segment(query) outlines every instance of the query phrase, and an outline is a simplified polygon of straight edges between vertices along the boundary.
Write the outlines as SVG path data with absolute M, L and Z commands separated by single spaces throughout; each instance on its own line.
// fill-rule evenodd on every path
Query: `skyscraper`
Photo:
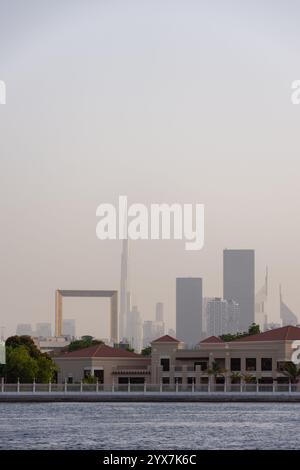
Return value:
M 280 317 L 282 321 L 282 326 L 287 326 L 291 325 L 294 326 L 298 324 L 298 318 L 291 310 L 286 304 L 283 300 L 282 295 L 282 290 L 280 285 L 280 293 L 279 291 L 280 297 Z
M 176 332 L 177 338 L 184 342 L 188 346 L 193 346 L 197 344 L 202 337 L 203 332 L 202 329 L 202 278 L 176 278 Z
M 268 308 L 268 268 L 266 268 L 265 280 L 263 285 L 260 290 L 256 293 L 255 300 L 255 323 L 259 325 L 262 332 L 265 329 L 268 322 L 267 312 Z
M 156 321 L 161 322 L 165 321 L 164 320 L 164 306 L 162 302 L 157 302 L 156 305 Z
M 127 325 L 126 329 L 127 333 L 127 337 L 130 345 L 136 352 L 140 352 L 142 348 L 142 335 L 143 331 L 141 315 L 137 307 L 138 306 L 133 306 L 131 310 L 127 314 Z
M 128 294 L 128 239 L 124 239 L 123 242 L 121 260 L 121 269 L 120 292 L 120 301 L 119 324 L 119 338 L 122 342 L 126 335 L 126 320 L 128 309 L 128 304 L 130 297 Z
M 220 298 L 212 298 L 206 300 L 206 314 L 207 336 L 219 336 L 223 334 L 234 334 L 238 332 L 239 328 L 238 321 L 239 321 L 240 311 L 238 303 L 232 300 L 228 301 Z
M 233 300 L 239 304 L 240 312 L 239 327 L 240 331 L 247 331 L 249 327 L 255 320 L 255 254 L 254 250 L 230 250 L 226 249 L 223 253 L 223 298 L 228 301 Z

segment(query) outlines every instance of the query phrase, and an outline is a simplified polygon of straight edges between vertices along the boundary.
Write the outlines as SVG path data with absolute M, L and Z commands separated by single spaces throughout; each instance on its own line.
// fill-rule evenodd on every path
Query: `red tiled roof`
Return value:
M 208 343 L 224 343 L 224 341 L 220 338 L 216 336 L 211 336 L 201 341 L 200 342 L 199 344 Z
M 178 340 L 174 338 L 169 335 L 165 335 L 153 341 L 151 341 L 155 343 L 162 342 L 174 342 L 179 343 L 179 340 Z
M 133 357 L 131 358 L 138 357 L 143 357 L 136 353 L 122 349 L 118 348 L 114 348 L 104 344 L 97 344 L 99 345 L 92 346 L 87 348 L 81 349 L 66 353 L 59 357 L 78 357 L 82 358 L 91 357 Z
M 261 333 L 240 338 L 234 340 L 234 342 L 244 342 L 267 341 L 272 341 L 295 340 L 300 340 L 300 328 L 293 326 L 286 326 L 271 330 Z

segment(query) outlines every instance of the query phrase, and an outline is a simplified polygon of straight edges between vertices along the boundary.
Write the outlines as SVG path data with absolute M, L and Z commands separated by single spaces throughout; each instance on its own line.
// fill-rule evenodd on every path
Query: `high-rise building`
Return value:
M 42 337 L 46 338 L 47 337 L 51 337 L 52 335 L 51 323 L 46 323 L 42 322 L 44 323 L 37 323 L 36 326 L 35 336 L 38 337 Z
M 33 332 L 31 324 L 18 324 L 16 330 L 16 335 L 21 336 L 33 336 Z
M 73 338 L 76 337 L 76 326 L 75 319 L 64 319 L 63 322 L 62 331 L 62 335 L 64 336 L 68 336 Z
M 228 301 L 221 298 L 213 298 L 211 299 L 207 299 L 206 306 L 206 314 L 207 336 L 218 336 L 229 333 L 234 334 L 238 332 L 239 328 L 238 324 L 240 312 L 239 306 L 236 302 L 232 300 Z
M 259 325 L 260 327 L 260 331 L 264 331 L 266 324 L 267 326 L 268 320 L 268 268 L 266 268 L 265 280 L 263 285 L 260 290 L 256 293 L 255 300 L 255 323 Z
M 156 321 L 161 322 L 165 321 L 164 320 L 164 306 L 162 302 L 157 302 L 156 305 Z
M 120 291 L 120 300 L 119 323 L 119 338 L 122 342 L 126 335 L 126 321 L 127 313 L 129 312 L 128 308 L 128 304 L 130 301 L 130 295 L 128 291 L 128 239 L 124 239 L 123 242 L 121 260 L 121 268 Z
M 254 250 L 230 250 L 226 249 L 223 253 L 223 298 L 228 301 L 233 300 L 239 304 L 240 311 L 239 328 L 241 332 L 248 331 L 249 326 L 255 322 L 255 254 Z
M 202 324 L 202 278 L 176 278 L 176 332 L 177 338 L 188 346 L 194 346 L 199 342 L 203 335 Z
M 130 345 L 136 352 L 140 352 L 142 348 L 142 336 L 143 332 L 142 321 L 141 315 L 137 307 L 138 306 L 133 306 L 131 310 L 127 314 L 127 325 L 126 329 L 127 333 L 127 338 Z
M 281 286 L 280 287 L 280 317 L 282 321 L 282 326 L 295 326 L 299 323 L 297 315 L 293 312 L 292 311 L 283 300 Z
M 227 301 L 220 298 L 215 298 L 207 301 L 206 308 L 206 314 L 207 336 L 220 336 L 226 331 L 227 327 Z

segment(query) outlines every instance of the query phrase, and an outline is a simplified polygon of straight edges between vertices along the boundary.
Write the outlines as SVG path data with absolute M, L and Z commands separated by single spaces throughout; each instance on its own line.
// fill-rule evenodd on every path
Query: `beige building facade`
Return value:
M 151 384 L 167 386 L 213 386 L 218 384 L 229 387 L 234 384 L 246 383 L 259 384 L 288 384 L 289 378 L 281 371 L 286 362 L 297 362 L 300 351 L 300 328 L 288 326 L 255 335 L 244 337 L 227 343 L 216 337 L 210 337 L 200 342 L 195 349 L 185 349 L 184 344 L 171 336 L 166 335 L 153 341 L 151 356 L 145 356 L 124 350 L 110 347 L 106 345 L 99 345 L 65 354 L 54 358 L 59 368 L 58 382 L 77 383 L 92 375 L 99 383 L 108 385 L 117 384 Z

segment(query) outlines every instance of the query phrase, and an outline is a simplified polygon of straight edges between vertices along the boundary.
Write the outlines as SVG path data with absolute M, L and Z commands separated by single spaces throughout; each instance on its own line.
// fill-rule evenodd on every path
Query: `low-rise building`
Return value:
M 278 329 L 240 338 L 230 342 L 224 342 L 218 337 L 214 336 L 207 338 L 199 343 L 195 349 L 184 349 L 184 344 L 172 337 L 165 336 L 152 342 L 151 376 L 154 383 L 175 384 L 207 384 L 209 380 L 217 383 L 232 382 L 238 382 L 239 377 L 250 381 L 269 384 L 274 382 L 281 383 L 288 383 L 288 378 L 282 372 L 284 363 L 292 361 L 300 347 L 300 328 L 292 326 L 287 326 Z M 212 371 L 214 364 L 220 373 L 214 375 Z
M 150 358 L 119 348 L 114 348 L 104 344 L 100 344 L 71 352 L 68 352 L 54 359 L 59 368 L 58 377 L 58 382 L 62 382 L 66 381 L 70 383 L 80 382 L 82 380 L 91 376 L 96 378 L 100 384 L 128 384 L 126 383 L 137 384 L 150 383 Z
M 185 349 L 184 343 L 173 337 L 165 335 L 151 342 L 152 350 L 151 356 L 143 356 L 123 349 L 110 347 L 102 344 L 64 354 L 54 359 L 59 368 L 58 381 L 79 382 L 89 376 L 95 376 L 100 383 L 109 384 L 171 384 L 194 385 L 209 384 L 234 384 L 245 381 L 249 383 L 271 384 L 276 383 L 281 384 L 288 383 L 289 379 L 282 371 L 286 362 L 296 362 L 300 351 L 300 328 L 292 326 L 287 326 L 254 335 L 239 338 L 233 341 L 225 342 L 218 337 L 212 336 L 203 340 L 193 349 Z

